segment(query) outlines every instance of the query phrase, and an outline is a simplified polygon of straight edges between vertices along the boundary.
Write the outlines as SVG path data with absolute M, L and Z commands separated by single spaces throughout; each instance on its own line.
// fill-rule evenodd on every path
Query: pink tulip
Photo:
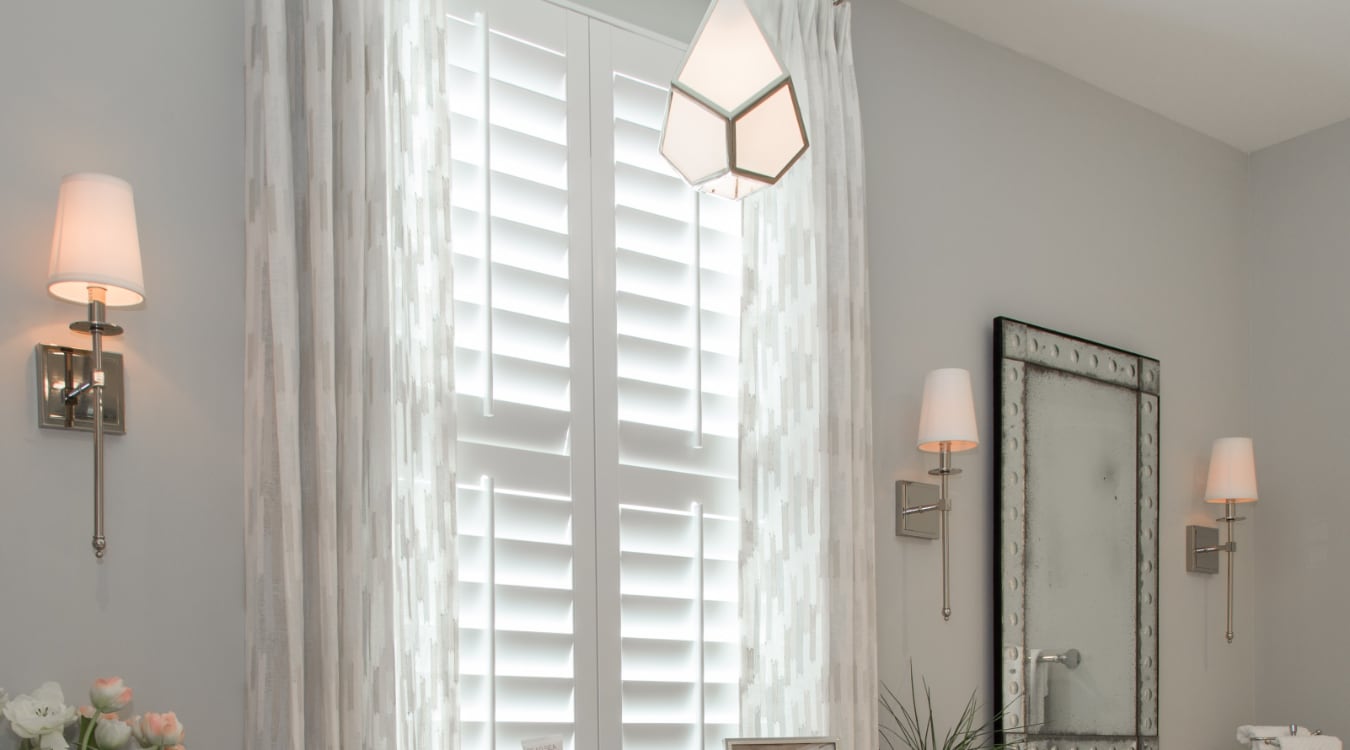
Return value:
M 183 740 L 184 730 L 174 712 L 166 713 L 147 713 L 141 718 L 140 735 L 153 747 L 166 747 L 180 744 Z
M 114 713 L 123 709 L 131 702 L 133 695 L 132 690 L 126 686 L 121 678 L 113 677 L 97 679 L 90 691 L 91 703 L 102 713 Z

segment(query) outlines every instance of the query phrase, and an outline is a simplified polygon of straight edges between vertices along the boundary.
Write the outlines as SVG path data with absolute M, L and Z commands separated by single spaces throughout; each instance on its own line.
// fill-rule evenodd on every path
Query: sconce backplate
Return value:
M 935 484 L 898 480 L 896 484 L 896 535 L 928 539 L 939 539 L 940 512 L 924 512 L 905 514 L 906 509 L 933 505 L 939 502 L 939 487 Z
M 1187 571 L 1208 574 L 1217 574 L 1221 570 L 1218 551 L 1196 552 L 1199 548 L 1211 548 L 1219 545 L 1219 532 L 1218 528 L 1193 525 L 1188 525 L 1186 528 L 1187 560 Z
M 67 390 L 77 388 L 91 380 L 92 351 L 49 344 L 38 344 L 35 352 L 39 426 L 45 428 L 93 431 L 93 391 L 86 391 L 76 398 L 74 404 L 67 404 L 65 397 Z M 103 398 L 104 416 L 104 432 L 110 434 L 126 434 L 123 365 L 121 354 L 104 351 L 103 358 L 105 381 Z

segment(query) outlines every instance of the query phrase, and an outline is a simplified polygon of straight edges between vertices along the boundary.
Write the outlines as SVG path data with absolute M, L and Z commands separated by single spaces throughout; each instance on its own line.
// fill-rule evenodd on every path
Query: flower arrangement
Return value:
M 64 695 L 58 683 L 49 682 L 28 694 L 9 699 L 4 690 L 0 688 L 0 715 L 7 721 L 9 730 L 21 740 L 20 750 L 68 750 L 73 745 L 76 750 L 122 750 L 129 747 L 133 738 L 139 748 L 161 750 L 183 750 L 184 729 L 174 713 L 149 713 L 124 720 L 117 715 L 131 703 L 133 692 L 120 678 L 96 679 L 90 691 L 90 704 L 77 709 L 66 705 Z M 67 738 L 67 728 L 75 726 L 73 741 Z

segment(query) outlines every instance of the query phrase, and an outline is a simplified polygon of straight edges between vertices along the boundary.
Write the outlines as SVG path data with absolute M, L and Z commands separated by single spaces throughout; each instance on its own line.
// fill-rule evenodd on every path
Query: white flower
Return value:
M 37 739 L 42 750 L 66 750 L 68 745 L 63 735 L 64 727 L 76 719 L 76 709 L 64 705 L 64 696 L 58 684 L 49 681 L 30 694 L 18 696 L 4 706 L 3 715 L 10 723 L 12 731 L 23 739 Z
M 128 722 L 131 732 L 131 736 L 135 739 L 137 744 L 142 748 L 146 748 L 150 747 L 150 742 L 143 729 L 142 717 L 138 715 L 131 718 Z
M 126 722 L 120 720 L 99 718 L 97 722 L 93 735 L 96 743 L 101 750 L 117 750 L 125 746 L 131 737 L 132 727 Z

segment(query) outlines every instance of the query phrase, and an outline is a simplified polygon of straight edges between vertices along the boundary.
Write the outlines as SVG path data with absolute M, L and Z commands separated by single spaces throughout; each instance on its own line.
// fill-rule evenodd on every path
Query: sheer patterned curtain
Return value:
M 246 0 L 246 293 L 245 496 L 247 690 L 246 739 L 248 748 L 453 748 L 457 745 L 454 572 L 454 445 L 452 316 L 448 237 L 449 139 L 445 85 L 443 0 Z
M 877 747 L 877 660 L 867 263 L 864 235 L 864 182 L 859 108 L 851 45 L 849 3 L 836 6 L 829 0 L 751 0 L 751 6 L 797 85 L 811 147 L 784 180 L 747 198 L 741 359 L 742 627 L 742 732 L 754 736 L 830 735 L 856 750 Z

